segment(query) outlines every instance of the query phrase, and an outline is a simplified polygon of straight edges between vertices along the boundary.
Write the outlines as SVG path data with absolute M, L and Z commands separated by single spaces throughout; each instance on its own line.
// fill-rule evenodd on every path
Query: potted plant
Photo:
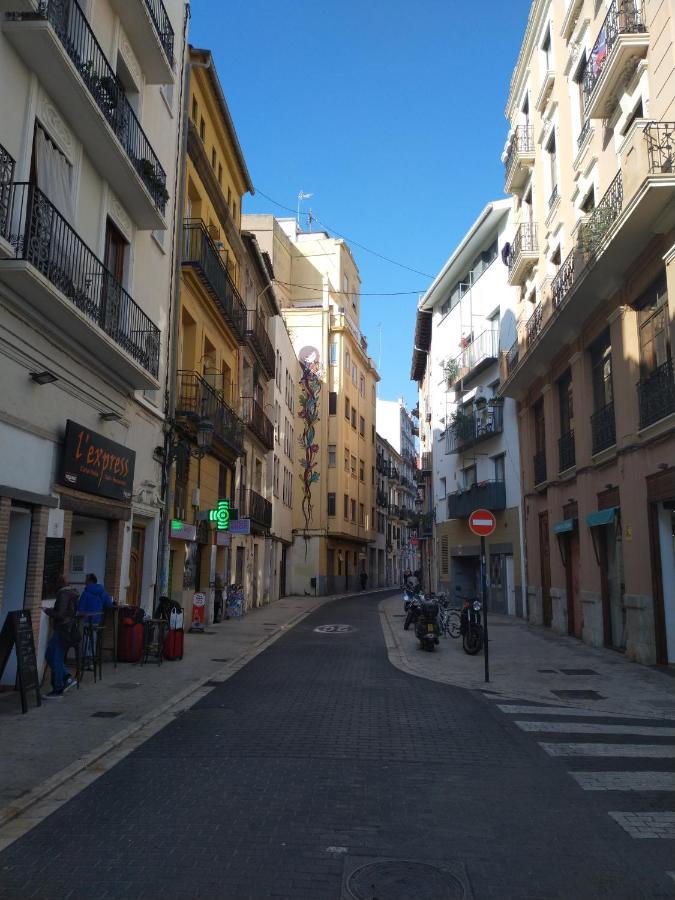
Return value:
M 477 394 L 474 399 L 474 405 L 477 410 L 484 410 L 487 406 L 487 398 L 481 394 Z
M 489 399 L 489 405 L 494 408 L 503 407 L 504 403 L 504 398 L 500 396 L 496 396 Z
M 445 380 L 448 387 L 449 387 L 456 381 L 459 374 L 459 365 L 456 359 L 448 359 L 443 364 L 443 371 Z

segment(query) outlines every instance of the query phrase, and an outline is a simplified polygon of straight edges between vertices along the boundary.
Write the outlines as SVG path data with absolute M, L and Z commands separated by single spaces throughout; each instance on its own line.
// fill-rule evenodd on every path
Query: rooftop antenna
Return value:
M 311 209 L 311 207 L 308 212 L 308 231 L 311 232 L 312 230 L 312 223 L 315 218 Z
M 313 193 L 304 193 L 301 189 L 298 195 L 297 214 L 297 224 L 300 229 L 300 206 L 302 201 L 314 197 Z

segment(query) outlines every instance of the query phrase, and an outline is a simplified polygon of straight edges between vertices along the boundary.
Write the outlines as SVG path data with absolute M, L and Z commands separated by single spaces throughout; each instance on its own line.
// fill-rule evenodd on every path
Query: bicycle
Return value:
M 449 636 L 454 639 L 460 637 L 461 614 L 461 610 L 449 606 L 450 602 L 445 594 L 439 594 L 436 598 L 439 605 L 439 625 L 441 633 L 446 637 Z

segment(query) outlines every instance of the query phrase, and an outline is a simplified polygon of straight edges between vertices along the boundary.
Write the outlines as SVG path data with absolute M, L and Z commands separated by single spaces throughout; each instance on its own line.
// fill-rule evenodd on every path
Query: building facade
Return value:
M 297 396 L 295 434 L 297 449 L 293 500 L 294 542 L 287 555 L 287 581 L 292 593 L 328 593 L 359 588 L 364 571 L 371 586 L 376 578 L 375 517 L 375 418 L 376 386 L 379 378 L 360 329 L 360 274 L 346 242 L 331 238 L 325 232 L 301 233 L 295 220 L 255 215 L 245 216 L 245 224 L 272 260 L 282 313 L 300 366 L 300 381 L 293 387 Z
M 510 347 L 516 332 L 517 291 L 507 283 L 507 271 L 500 254 L 513 238 L 509 200 L 490 202 L 473 224 L 422 299 L 418 312 L 417 332 L 420 344 L 425 344 L 423 365 L 416 369 L 419 346 L 413 352 L 413 374 L 420 386 L 420 409 L 425 411 L 422 428 L 422 459 L 429 454 L 421 471 L 430 473 L 429 491 L 435 525 L 431 583 L 453 595 L 476 596 L 480 590 L 480 542 L 468 528 L 468 518 L 475 509 L 486 508 L 495 513 L 498 528 L 486 541 L 490 609 L 496 612 L 524 615 L 518 435 L 516 402 L 499 397 L 499 349 Z
M 42 600 L 54 595 L 49 581 L 60 572 L 77 588 L 92 570 L 116 599 L 152 609 L 156 578 L 162 477 L 161 452 L 168 359 L 175 198 L 187 5 L 181 0 L 158 2 L 154 18 L 146 5 L 100 0 L 94 3 L 16 4 L 3 3 L 0 31 L 0 365 L 3 395 L 0 411 L 0 624 L 9 610 L 29 608 L 41 642 L 46 635 L 46 617 L 38 615 Z M 11 666 L 4 674 L 13 683 Z M 18 7 L 26 12 L 3 14 Z
M 672 357 L 675 304 L 675 192 L 673 144 L 675 129 L 675 28 L 673 4 L 649 0 L 534 2 L 511 83 L 506 114 L 511 125 L 504 154 L 507 192 L 513 196 L 516 230 L 507 255 L 509 283 L 519 290 L 517 339 L 502 360 L 502 395 L 518 400 L 528 566 L 526 573 L 530 619 L 594 645 L 612 647 L 643 663 L 675 660 L 675 562 L 673 547 L 673 509 L 675 498 L 675 402 Z

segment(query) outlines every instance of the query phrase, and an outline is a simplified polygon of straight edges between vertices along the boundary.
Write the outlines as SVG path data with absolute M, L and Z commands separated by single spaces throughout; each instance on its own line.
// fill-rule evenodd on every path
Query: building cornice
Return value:
M 525 33 L 516 64 L 512 74 L 507 102 L 505 109 L 505 117 L 511 122 L 515 101 L 520 95 L 528 73 L 529 63 L 540 26 L 549 8 L 551 0 L 533 0 L 530 9 Z

